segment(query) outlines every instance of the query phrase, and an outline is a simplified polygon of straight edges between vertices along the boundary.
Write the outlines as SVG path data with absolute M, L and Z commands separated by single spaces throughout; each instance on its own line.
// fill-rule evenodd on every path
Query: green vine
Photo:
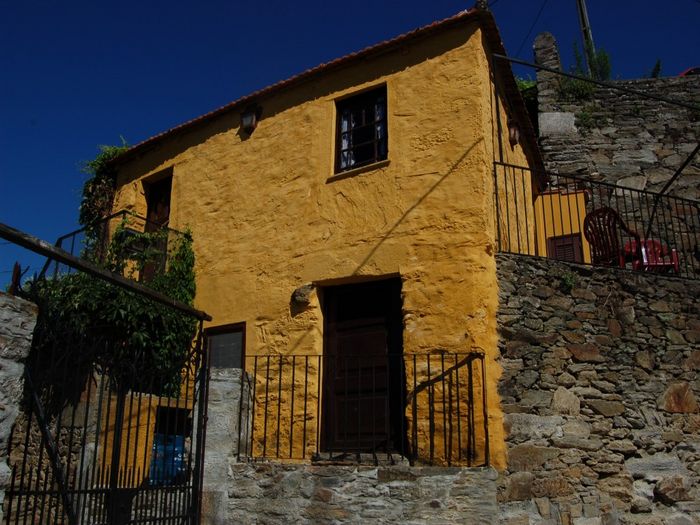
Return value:
M 33 375 L 41 377 L 44 386 L 67 374 L 76 389 L 73 394 L 77 400 L 93 367 L 105 373 L 117 387 L 160 395 L 175 396 L 179 394 L 182 370 L 186 367 L 192 340 L 196 330 L 196 321 L 188 315 L 83 273 L 75 273 L 48 280 L 36 280 L 25 285 L 24 296 L 39 306 L 40 313 L 34 335 L 30 366 L 34 360 Z M 168 243 L 167 268 L 156 272 L 146 285 L 172 298 L 191 305 L 195 296 L 194 259 L 190 232 L 170 240 L 161 232 L 124 235 L 127 226 L 124 222 L 116 230 L 108 247 L 104 268 L 134 276 L 151 265 L 158 265 L 163 256 L 162 248 Z M 50 369 L 40 365 L 39 358 L 57 352 L 61 352 L 61 360 L 70 370 L 63 370 L 54 363 Z
M 190 367 L 190 351 L 197 324 L 195 319 L 179 311 L 81 272 L 24 283 L 22 295 L 40 307 L 28 364 L 34 383 L 46 393 L 63 392 L 52 401 L 51 409 L 60 410 L 65 402 L 77 403 L 95 369 L 109 380 L 110 388 L 124 392 L 130 390 L 164 396 L 178 396 L 180 391 L 183 371 Z M 96 159 L 86 164 L 85 171 L 92 175 L 85 183 L 80 209 L 80 221 L 85 227 L 85 249 L 82 255 L 105 269 L 140 281 L 154 290 L 191 306 L 195 296 L 194 256 L 191 232 L 179 233 L 165 228 L 144 233 L 128 214 L 113 228 L 103 219 L 111 213 L 115 187 L 115 172 L 110 162 L 125 149 L 126 145 L 117 147 L 102 146 Z M 45 356 L 53 356 L 48 363 Z
M 537 82 L 529 78 L 527 79 L 516 77 L 516 83 L 524 102 L 532 123 L 535 127 L 537 132 L 538 116 L 538 97 Z
M 129 148 L 122 138 L 122 146 L 112 146 L 102 145 L 98 147 L 100 151 L 94 159 L 84 164 L 82 171 L 90 176 L 84 183 L 79 211 L 79 223 L 83 226 L 88 228 L 88 234 L 94 233 L 91 229 L 104 217 L 111 213 L 115 191 L 116 173 L 112 161 Z

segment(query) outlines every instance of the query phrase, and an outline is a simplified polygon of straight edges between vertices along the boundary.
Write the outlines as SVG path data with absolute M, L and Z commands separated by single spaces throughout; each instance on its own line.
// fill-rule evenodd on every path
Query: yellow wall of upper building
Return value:
M 577 237 L 581 247 L 582 262 L 591 264 L 591 252 L 589 244 L 583 233 L 583 226 L 586 213 L 586 203 L 585 192 L 581 191 L 557 192 L 544 192 L 537 197 L 534 204 L 536 216 L 537 232 L 538 255 L 556 258 L 547 241 L 553 238 L 572 235 Z
M 214 319 L 212 325 L 246 322 L 246 354 L 323 354 L 323 316 L 318 293 L 313 294 L 309 306 L 299 313 L 289 308 L 292 291 L 310 282 L 319 287 L 393 275 L 402 280 L 403 350 L 407 353 L 484 351 L 486 362 L 492 463 L 499 467 L 506 465 L 502 418 L 496 387 L 499 375 L 496 324 L 498 293 L 494 254 L 495 250 L 493 161 L 499 157 L 496 97 L 500 97 L 504 158 L 513 163 L 526 164 L 521 146 L 509 147 L 502 95 L 494 85 L 479 26 L 464 24 L 337 69 L 258 100 L 263 116 L 250 138 L 239 131 L 239 111 L 214 118 L 201 127 L 161 142 L 157 147 L 120 167 L 114 208 L 145 214 L 144 181 L 172 172 L 171 228 L 192 230 L 196 255 L 197 307 L 206 310 Z M 336 100 L 364 89 L 386 84 L 388 123 L 388 159 L 374 166 L 334 178 Z

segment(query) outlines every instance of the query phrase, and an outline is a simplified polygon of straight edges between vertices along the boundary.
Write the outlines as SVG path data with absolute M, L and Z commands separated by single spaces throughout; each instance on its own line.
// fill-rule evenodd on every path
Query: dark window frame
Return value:
M 335 163 L 335 173 L 339 174 L 386 160 L 388 156 L 388 111 L 387 88 L 384 84 L 344 98 L 336 100 Z M 359 121 L 353 125 L 352 115 L 359 117 Z M 344 132 L 343 127 L 347 124 L 348 128 Z
M 207 339 L 207 348 L 209 348 L 209 340 L 210 336 L 214 336 L 236 332 L 240 332 L 242 334 L 241 345 L 241 369 L 245 370 L 246 354 L 246 322 L 238 322 L 209 327 L 204 330 L 204 334 Z M 234 367 L 216 367 L 219 368 L 236 368 Z M 210 364 L 211 366 L 211 359 Z

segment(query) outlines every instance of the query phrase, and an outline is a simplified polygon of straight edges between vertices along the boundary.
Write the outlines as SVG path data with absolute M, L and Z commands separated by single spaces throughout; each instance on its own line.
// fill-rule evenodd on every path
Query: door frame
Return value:
M 349 283 L 321 286 L 321 304 L 324 322 L 323 351 L 319 391 L 321 395 L 319 422 L 320 429 L 319 442 L 319 452 L 324 453 L 370 453 L 375 451 L 408 453 L 407 442 L 407 426 L 405 418 L 406 398 L 406 384 L 405 365 L 403 355 L 403 313 L 401 292 L 402 284 L 400 276 L 391 275 L 377 279 L 365 280 Z M 329 362 L 337 353 L 331 351 L 335 335 L 333 326 L 337 315 L 328 311 L 333 306 L 329 299 L 329 291 L 336 290 L 330 293 L 340 293 L 342 288 L 365 287 L 370 289 L 374 286 L 385 287 L 384 293 L 388 293 L 389 310 L 385 319 L 387 330 L 387 354 L 389 362 L 387 368 L 387 389 L 389 437 L 390 445 L 386 449 L 366 450 L 349 447 L 345 451 L 333 448 L 334 441 L 338 441 L 334 436 L 332 425 L 333 421 L 328 415 L 332 409 L 332 401 L 328 393 L 333 386 L 333 378 L 329 376 L 330 369 Z M 368 314 L 367 319 L 372 319 Z

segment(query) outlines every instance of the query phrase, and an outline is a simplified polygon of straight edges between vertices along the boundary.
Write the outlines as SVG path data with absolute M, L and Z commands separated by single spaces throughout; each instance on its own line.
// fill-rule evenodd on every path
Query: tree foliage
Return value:
M 25 286 L 24 296 L 38 305 L 40 313 L 35 331 L 32 351 L 36 365 L 43 357 L 60 351 L 62 361 L 71 371 L 72 382 L 77 389 L 73 394 L 79 396 L 89 373 L 95 367 L 110 378 L 114 386 L 162 395 L 178 395 L 182 371 L 187 366 L 189 353 L 196 328 L 196 320 L 184 313 L 83 273 L 74 273 L 51 279 L 37 280 Z M 148 286 L 174 299 L 191 305 L 195 295 L 194 272 L 194 258 L 191 235 L 186 233 L 171 241 L 167 268 L 155 274 Z M 137 242 L 163 245 L 161 232 L 141 234 L 146 238 L 120 235 L 121 225 L 115 233 L 108 249 L 108 256 L 104 265 L 107 269 L 133 275 L 144 270 L 147 265 L 156 264 L 160 254 L 155 250 L 135 254 L 131 248 Z M 38 367 L 51 382 L 56 375 L 55 365 L 48 371 L 45 366 Z
M 599 49 L 594 52 L 590 47 L 585 50 L 588 58 L 588 67 L 586 67 L 586 63 L 583 55 L 579 49 L 578 45 L 574 42 L 573 51 L 575 64 L 570 70 L 571 74 L 600 81 L 608 81 L 611 77 L 611 62 L 609 54 L 604 49 Z M 560 93 L 566 98 L 570 100 L 577 101 L 587 100 L 591 99 L 595 90 L 595 84 L 586 80 L 563 77 L 560 80 Z
M 86 381 L 96 369 L 109 379 L 112 388 L 172 396 L 178 395 L 183 371 L 190 366 L 190 351 L 197 324 L 195 319 L 180 311 L 81 272 L 44 279 L 38 279 L 24 284 L 22 294 L 40 307 L 28 364 L 35 381 L 45 391 L 63 391 L 61 403 L 78 400 L 85 387 Z M 85 184 L 80 211 L 80 222 L 87 224 L 84 257 L 107 270 L 132 278 L 173 299 L 192 306 L 195 294 L 194 256 L 191 234 L 174 232 L 165 228 L 152 232 L 141 232 L 134 228 L 128 215 L 111 231 L 100 219 L 111 211 L 114 183 L 109 161 L 123 151 L 123 147 L 102 147 L 100 156 L 85 165 L 92 176 Z

